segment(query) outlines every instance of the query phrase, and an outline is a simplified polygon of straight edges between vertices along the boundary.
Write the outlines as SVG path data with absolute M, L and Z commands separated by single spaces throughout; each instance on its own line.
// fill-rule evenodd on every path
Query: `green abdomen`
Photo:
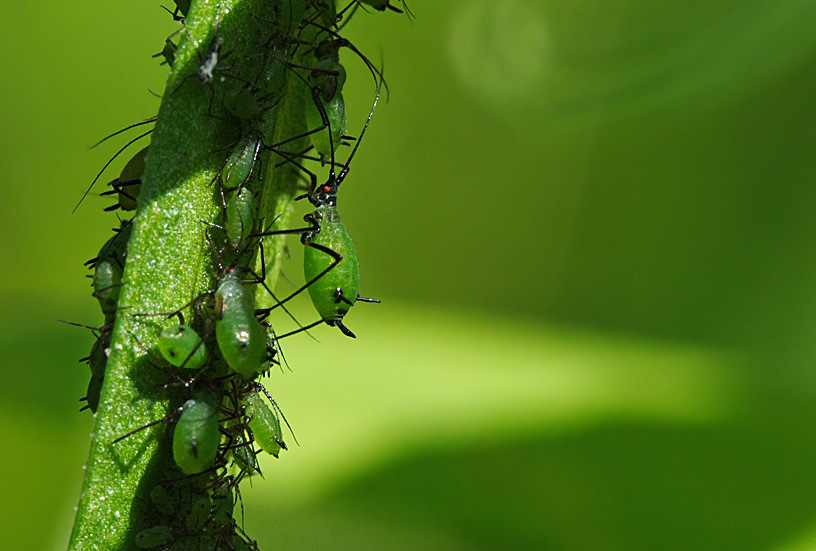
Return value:
M 328 209 L 323 219 L 320 232 L 311 242 L 325 247 L 342 256 L 340 262 L 307 288 L 316 309 L 324 320 L 341 320 L 351 306 L 348 302 L 337 299 L 337 289 L 342 289 L 342 296 L 352 303 L 357 299 L 359 291 L 359 268 L 355 250 L 350 236 L 346 228 L 339 218 L 336 209 Z M 306 282 L 310 281 L 332 266 L 337 261 L 329 254 L 312 246 L 307 246 L 304 252 L 304 271 Z

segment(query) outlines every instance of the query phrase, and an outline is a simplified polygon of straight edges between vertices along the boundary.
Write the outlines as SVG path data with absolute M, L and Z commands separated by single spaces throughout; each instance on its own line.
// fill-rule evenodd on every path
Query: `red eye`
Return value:
M 326 185 L 324 187 L 324 191 L 327 193 L 331 191 L 331 190 L 330 186 Z

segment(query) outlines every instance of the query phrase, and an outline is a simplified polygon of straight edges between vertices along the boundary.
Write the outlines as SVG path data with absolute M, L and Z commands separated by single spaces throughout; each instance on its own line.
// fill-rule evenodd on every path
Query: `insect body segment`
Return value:
M 227 201 L 226 208 L 226 213 L 225 228 L 228 241 L 233 248 L 237 248 L 241 243 L 248 239 L 254 228 L 257 206 L 254 194 L 249 188 L 245 187 L 239 190 Z
M 257 161 L 262 144 L 259 138 L 252 133 L 242 139 L 235 147 L 229 157 L 221 173 L 221 177 L 223 189 L 227 191 L 234 190 L 246 183 L 251 177 Z
M 359 295 L 360 280 L 359 275 L 359 266 L 355 250 L 349 232 L 341 220 L 336 206 L 324 205 L 315 211 L 320 214 L 320 230 L 314 237 L 309 237 L 305 233 L 307 247 L 304 251 L 304 272 L 306 281 L 314 281 L 307 289 L 316 309 L 324 321 L 331 325 L 337 325 L 346 335 L 353 336 L 343 324 L 342 320 Z
M 86 263 L 93 268 L 94 272 L 92 277 L 93 281 L 94 295 L 98 300 L 104 314 L 112 315 L 115 311 L 121 287 L 122 277 L 126 255 L 126 249 L 132 227 L 131 223 L 125 223 L 103 246 L 96 257 Z
M 281 449 L 286 450 L 287 446 L 282 439 L 282 435 L 280 421 L 276 413 L 271 410 L 263 401 L 259 394 L 255 391 L 251 391 L 245 396 L 246 414 L 249 419 L 248 424 L 256 441 L 262 450 L 272 455 L 277 458 Z
M 141 189 L 142 177 L 145 167 L 146 157 L 150 146 L 148 146 L 139 151 L 130 159 L 121 172 L 119 177 L 107 185 L 113 189 L 99 194 L 102 196 L 117 195 L 117 202 L 104 210 L 108 211 L 119 209 L 126 211 L 136 210 L 137 202 Z
M 88 357 L 88 361 L 91 372 L 91 377 L 86 392 L 86 406 L 93 414 L 97 411 L 107 363 L 107 354 L 106 349 L 109 345 L 110 336 L 109 332 L 99 336 L 95 342 Z
M 191 369 L 198 369 L 204 366 L 208 359 L 207 350 L 197 332 L 188 326 L 182 325 L 177 325 L 166 328 L 159 333 L 158 346 L 160 351 L 165 360 L 173 366 Z
M 154 58 L 163 58 L 160 64 L 161 65 L 167 64 L 172 70 L 175 61 L 175 57 L 178 47 L 176 43 L 175 44 L 169 36 L 165 42 L 165 44 L 161 51 L 151 56 Z
M 218 402 L 216 396 L 207 390 L 197 394 L 182 406 L 182 412 L 175 427 L 173 437 L 173 456 L 176 463 L 186 474 L 197 474 L 210 468 L 214 463 L 218 447 L 220 436 L 218 428 Z
M 94 295 L 100 303 L 103 313 L 114 312 L 120 292 L 123 267 L 116 259 L 108 257 L 98 261 L 94 266 L 93 281 Z
M 253 295 L 247 290 L 239 278 L 231 272 L 227 272 L 221 281 L 216 294 L 216 336 L 220 352 L 231 369 L 249 379 L 260 370 L 267 354 L 266 342 L 267 338 L 266 333 L 255 316 L 254 301 Z
M 135 540 L 136 546 L 142 549 L 153 549 L 170 541 L 175 537 L 172 529 L 170 526 L 160 525 L 148 528 L 141 531 L 136 535 Z

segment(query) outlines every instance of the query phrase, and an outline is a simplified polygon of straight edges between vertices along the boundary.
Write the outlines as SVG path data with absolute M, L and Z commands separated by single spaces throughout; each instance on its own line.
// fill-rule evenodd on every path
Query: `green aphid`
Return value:
M 175 503 L 167 489 L 163 485 L 159 484 L 151 489 L 150 498 L 153 505 L 162 515 L 168 516 L 172 514 L 176 511 L 177 504 Z
M 284 36 L 292 35 L 299 25 L 300 25 L 306 10 L 306 0 L 282 0 L 274 2 L 273 7 L 275 14 L 273 24 L 276 28 L 278 34 Z
M 257 234 L 262 236 L 301 231 L 301 241 L 306 247 L 304 254 L 304 272 L 306 283 L 268 311 L 280 306 L 307 288 L 321 320 L 284 335 L 288 336 L 308 329 L 324 322 L 329 325 L 338 327 L 347 337 L 356 337 L 345 325 L 343 319 L 355 302 L 379 302 L 379 300 L 359 296 L 360 279 L 358 259 L 349 232 L 341 220 L 337 205 L 337 190 L 348 173 L 351 162 L 362 140 L 379 98 L 379 88 L 368 119 L 352 152 L 339 174 L 335 175 L 333 162 L 330 166 L 329 179 L 306 196 L 315 207 L 315 211 L 303 217 L 312 227 L 296 230 L 274 231 Z M 321 106 L 317 88 L 312 88 L 314 103 Z M 333 148 L 330 156 L 334 161 Z
M 330 102 L 337 94 L 341 92 L 347 79 L 347 75 L 345 67 L 338 61 L 336 54 L 318 60 L 310 76 L 310 82 L 320 90 L 320 95 L 325 102 Z
M 283 441 L 280 421 L 276 413 L 267 406 L 255 389 L 245 395 L 244 399 L 248 421 L 248 425 L 252 432 L 254 438 L 261 449 L 277 458 L 281 449 L 288 449 Z
M 256 473 L 260 473 L 260 470 L 256 454 L 251 442 L 246 441 L 242 430 L 233 435 L 232 452 L 233 456 L 240 469 L 251 474 Z M 240 424 L 234 428 L 243 427 Z
M 198 393 L 191 399 L 184 403 L 181 413 L 175 427 L 173 437 L 173 454 L 176 465 L 187 475 L 200 473 L 212 467 L 217 453 L 220 436 L 218 425 L 218 399 L 211 391 L 204 391 Z
M 142 179 L 145 169 L 146 158 L 149 150 L 149 145 L 140 150 L 130 159 L 121 172 L 118 178 L 112 181 L 108 185 L 112 189 L 101 194 L 102 196 L 117 195 L 117 203 L 103 210 L 110 211 L 118 209 L 125 211 L 132 211 L 136 209 L 138 199 L 141 189 Z
M 169 37 L 165 39 L 165 44 L 161 51 L 157 53 L 152 55 L 153 58 L 157 58 L 162 57 L 163 61 L 159 64 L 163 65 L 166 64 L 172 69 L 174 65 L 176 52 L 177 52 L 178 47 Z
M 235 497 L 230 483 L 224 481 L 213 489 L 212 495 L 213 503 L 215 510 L 215 516 L 214 520 L 216 524 L 223 525 L 231 525 L 235 503 Z
M 309 134 L 311 142 L 320 155 L 326 158 L 330 158 L 334 149 L 340 146 L 341 140 L 347 129 L 347 121 L 345 104 L 342 93 L 338 92 L 329 102 L 324 99 L 320 90 L 316 88 L 316 92 L 306 100 L 306 118 L 308 129 L 318 129 Z M 322 103 L 323 113 L 317 103 L 318 101 Z
M 176 367 L 181 367 L 189 369 L 198 369 L 205 365 L 208 359 L 207 349 L 197 332 L 189 326 L 183 325 L 175 325 L 164 329 L 159 333 L 158 344 L 159 350 L 166 361 Z
M 135 539 L 136 546 L 142 549 L 153 549 L 165 544 L 173 539 L 175 535 L 172 526 L 159 525 L 145 529 L 136 534 Z
M 264 92 L 271 95 L 276 98 L 283 88 L 286 82 L 288 67 L 287 69 L 285 58 L 285 46 L 273 46 L 272 52 L 268 59 L 268 65 L 264 73 L 263 86 Z
M 222 279 L 216 292 L 216 338 L 222 355 L 230 368 L 246 378 L 251 378 L 260 370 L 267 354 L 267 340 L 266 333 L 255 316 L 254 298 L 238 277 L 229 271 Z
M 193 502 L 185 522 L 188 533 L 200 533 L 209 519 L 212 512 L 212 505 L 208 497 L 199 497 Z
M 245 184 L 251 176 L 257 160 L 262 144 L 260 139 L 252 133 L 250 133 L 239 141 L 231 153 L 221 173 L 221 177 L 223 188 L 228 191 L 236 189 Z
M 85 263 L 94 269 L 93 280 L 94 295 L 98 300 L 104 314 L 112 314 L 115 310 L 121 287 L 122 276 L 127 250 L 127 245 L 132 229 L 132 224 L 128 221 L 103 245 L 97 256 Z
M 227 201 L 226 208 L 226 213 L 225 228 L 229 244 L 234 248 L 238 248 L 251 234 L 254 228 L 257 209 L 257 204 L 253 192 L 247 187 L 242 187 Z
M 123 270 L 121 262 L 109 257 L 100 260 L 95 264 L 93 278 L 94 295 L 98 300 L 103 313 L 108 313 L 115 312 L 116 307 L 120 293 Z
M 132 230 L 132 223 L 129 221 L 125 221 L 117 232 L 102 246 L 96 258 L 87 263 L 96 262 L 103 259 L 110 258 L 122 260 L 126 257 L 127 246 Z
M 359 265 L 356 253 L 350 234 L 340 218 L 340 214 L 336 206 L 326 205 L 318 208 L 320 231 L 312 238 L 307 241 L 307 246 L 304 251 L 304 273 L 306 281 L 314 281 L 308 288 L 309 296 L 322 319 L 331 325 L 340 323 L 342 328 L 342 320 L 359 296 L 360 282 Z
M 85 397 L 86 405 L 80 410 L 90 409 L 92 413 L 96 413 L 99 403 L 102 386 L 104 381 L 107 359 L 107 354 L 106 349 L 109 345 L 109 333 L 103 332 L 94 343 L 88 357 L 88 362 L 91 373 L 91 377 L 88 384 Z

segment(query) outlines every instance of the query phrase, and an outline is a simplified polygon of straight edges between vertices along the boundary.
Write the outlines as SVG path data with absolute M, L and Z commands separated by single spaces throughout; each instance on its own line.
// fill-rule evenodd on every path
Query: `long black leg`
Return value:
M 264 310 L 270 311 L 284 304 L 301 293 L 336 267 L 343 259 L 342 255 L 322 245 L 314 243 L 308 242 L 305 244 L 332 256 L 335 260 L 330 265 L 316 276 L 296 290 L 283 300 L 279 301 L 276 305 Z M 306 327 L 309 328 L 316 326 L 324 320 L 323 320 Z M 289 333 L 278 338 L 282 338 L 294 333 Z M 297 333 L 304 330 L 302 327 Z
M 333 325 L 338 327 L 341 331 L 345 335 L 352 338 L 356 338 L 355 334 L 343 324 L 341 320 L 334 320 L 331 322 L 326 322 L 330 325 Z
M 308 325 L 292 331 L 279 336 L 278 335 L 278 339 L 282 339 L 311 329 L 325 322 L 326 321 L 321 319 Z
M 254 279 L 248 280 L 244 280 L 243 283 L 248 284 L 259 284 L 272 296 L 273 300 L 277 301 L 279 300 L 273 291 L 269 288 L 265 282 L 266 276 L 266 271 L 263 245 L 261 245 L 260 248 L 262 273 L 260 276 L 250 269 L 246 269 L 246 273 L 254 277 Z M 300 328 L 302 325 L 290 311 L 284 307 L 283 310 Z M 268 312 L 265 308 L 260 310 L 256 310 L 256 317 L 260 311 L 263 317 L 260 319 L 264 319 Z
M 109 139 L 118 135 L 126 131 L 137 127 L 156 122 L 157 118 L 156 117 L 152 117 L 143 121 L 129 125 L 103 138 L 91 147 L 91 149 L 95 148 Z
M 141 427 L 129 432 L 122 436 L 112 441 L 109 445 L 113 445 L 131 436 L 158 424 L 169 421 L 176 414 L 182 412 L 182 407 L 178 407 L 176 410 L 169 413 L 164 417 L 155 421 L 153 421 Z
M 149 135 L 154 130 L 152 129 L 131 140 L 121 148 L 117 152 L 103 167 L 101 171 L 97 175 L 87 189 L 78 203 L 72 211 L 73 214 L 77 210 L 106 169 L 113 163 L 113 161 L 131 145 L 137 141 Z

